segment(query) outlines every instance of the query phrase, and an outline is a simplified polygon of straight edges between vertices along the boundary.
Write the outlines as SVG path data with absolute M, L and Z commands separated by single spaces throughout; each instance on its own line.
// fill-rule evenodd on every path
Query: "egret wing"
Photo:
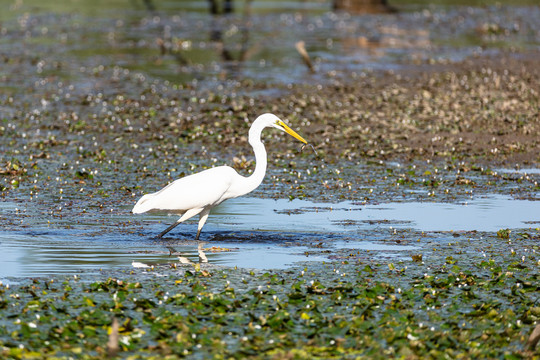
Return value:
M 168 185 L 156 193 L 146 195 L 138 201 L 142 202 L 145 197 L 147 198 L 144 202 L 144 211 L 157 210 L 165 210 L 179 212 L 183 212 L 192 209 L 200 209 L 214 206 L 222 202 L 233 181 L 235 176 L 239 176 L 233 169 L 227 166 L 222 166 L 203 171 L 177 180 Z

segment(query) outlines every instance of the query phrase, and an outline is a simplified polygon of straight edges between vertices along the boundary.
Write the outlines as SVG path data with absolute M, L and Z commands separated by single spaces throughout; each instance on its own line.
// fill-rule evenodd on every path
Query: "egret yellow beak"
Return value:
M 281 128 L 290 135 L 297 139 L 305 144 L 307 144 L 307 141 L 298 134 L 284 123 L 283 121 L 279 120 L 277 123 Z

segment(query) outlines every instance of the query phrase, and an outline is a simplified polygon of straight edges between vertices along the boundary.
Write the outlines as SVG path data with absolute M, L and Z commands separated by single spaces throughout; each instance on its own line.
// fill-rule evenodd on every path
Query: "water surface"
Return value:
M 152 240 L 155 235 L 176 218 L 163 215 L 143 216 L 146 225 L 141 232 L 121 233 L 102 229 L 99 224 L 86 223 L 76 229 L 42 228 L 0 232 L 0 278 L 23 276 L 40 276 L 54 274 L 76 274 L 83 270 L 93 272 L 115 268 L 129 268 L 133 262 L 153 265 L 179 262 L 179 255 L 193 264 L 202 261 L 199 250 L 202 249 L 208 262 L 217 265 L 267 269 L 285 268 L 301 261 L 327 261 L 335 251 L 342 248 L 398 255 L 405 251 L 414 250 L 416 246 L 377 242 L 375 238 L 365 239 L 365 230 L 396 229 L 412 229 L 425 232 L 480 231 L 491 232 L 503 229 L 539 227 L 540 221 L 540 202 L 493 195 L 474 199 L 460 204 L 420 202 L 387 203 L 376 205 L 364 205 L 347 202 L 333 204 L 312 202 L 304 200 L 273 200 L 249 197 L 232 199 L 222 204 L 211 214 L 202 234 L 202 242 L 193 241 L 196 230 L 196 221 L 186 222 L 168 234 L 164 240 Z M 3 203 L 0 212 L 14 211 L 14 204 Z M 318 242 L 325 244 L 318 253 L 307 245 Z M 136 217 L 126 212 L 123 219 Z
M 29 70 L 36 77 L 19 76 L 26 64 L 15 61 L 5 63 L 5 72 L 9 77 L 4 90 L 14 93 L 35 85 L 35 79 L 42 79 L 45 85 L 51 75 L 57 81 L 76 84 L 75 90 L 89 92 L 101 87 L 100 76 L 120 81 L 146 81 L 156 79 L 165 81 L 164 86 L 177 85 L 202 86 L 214 90 L 222 84 L 237 84 L 245 79 L 275 84 L 312 82 L 331 79 L 336 76 L 357 77 L 368 71 L 428 68 L 433 64 L 460 61 L 468 57 L 486 54 L 496 55 L 499 51 L 508 49 L 529 50 L 539 49 L 540 8 L 527 1 L 505 4 L 485 2 L 459 3 L 444 1 L 425 3 L 421 1 L 403 1 L 396 4 L 399 12 L 382 14 L 331 13 L 331 1 L 255 1 L 247 13 L 242 2 L 233 14 L 213 16 L 209 13 L 207 1 L 154 1 L 152 7 L 144 6 L 144 1 L 84 2 L 60 1 L 51 2 L 25 1 L 6 4 L 0 16 L 2 37 L 0 49 L 8 58 L 16 60 L 24 53 L 32 53 L 34 60 Z M 295 47 L 302 40 L 314 66 L 315 73 L 310 73 Z

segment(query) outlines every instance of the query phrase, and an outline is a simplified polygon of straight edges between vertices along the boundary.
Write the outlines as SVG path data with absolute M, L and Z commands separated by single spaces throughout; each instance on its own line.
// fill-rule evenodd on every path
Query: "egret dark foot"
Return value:
M 200 237 L 201 230 L 198 230 L 197 233 L 195 240 L 199 240 L 199 235 Z

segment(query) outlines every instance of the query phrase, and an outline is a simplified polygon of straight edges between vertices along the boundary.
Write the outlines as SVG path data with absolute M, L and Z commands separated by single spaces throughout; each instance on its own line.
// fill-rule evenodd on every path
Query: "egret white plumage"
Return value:
M 250 127 L 248 140 L 254 151 L 256 163 L 255 169 L 252 175 L 248 177 L 241 176 L 232 168 L 228 166 L 221 166 L 202 171 L 176 180 L 157 192 L 145 195 L 138 201 L 132 210 L 133 214 L 138 214 L 153 211 L 166 211 L 182 216 L 175 222 L 156 237 L 160 238 L 181 223 L 199 214 L 198 230 L 196 237 L 197 241 L 212 208 L 226 200 L 244 195 L 256 189 L 262 182 L 266 172 L 267 164 L 267 154 L 261 139 L 262 130 L 267 127 L 272 127 L 284 131 L 305 144 L 308 142 L 300 136 L 275 115 L 271 114 L 263 114 L 256 119 Z

